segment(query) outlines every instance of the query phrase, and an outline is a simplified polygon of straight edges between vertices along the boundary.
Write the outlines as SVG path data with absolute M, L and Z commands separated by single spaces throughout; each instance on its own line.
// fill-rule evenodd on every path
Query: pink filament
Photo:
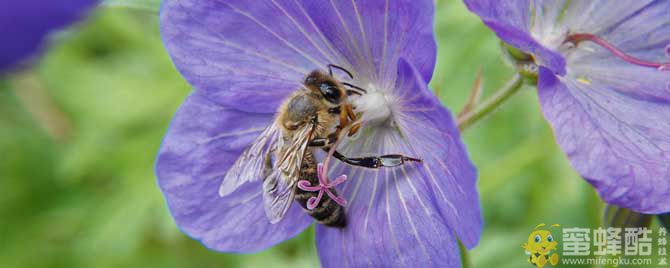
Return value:
M 605 40 L 595 35 L 591 34 L 583 33 L 573 34 L 567 37 L 566 41 L 572 42 L 576 45 L 583 41 L 590 41 L 595 43 L 606 49 L 616 56 L 629 63 L 641 66 L 646 67 L 656 68 L 660 70 L 670 70 L 670 62 L 665 63 L 661 63 L 648 61 L 641 59 L 635 57 L 627 54 L 614 46 Z M 665 49 L 667 55 L 670 51 L 670 45 Z
M 332 199 L 341 206 L 345 206 L 347 202 L 344 198 L 336 196 L 330 189 L 346 181 L 347 177 L 346 175 L 341 175 L 331 183 L 328 182 L 327 174 L 324 174 L 327 172 L 324 168 L 323 164 L 319 163 L 317 166 L 317 174 L 319 181 L 319 185 L 315 186 L 311 186 L 310 182 L 306 180 L 302 180 L 298 181 L 297 187 L 304 191 L 315 192 L 319 191 L 317 197 L 310 197 L 307 202 L 307 209 L 311 210 L 317 207 L 323 196 L 324 192 Z

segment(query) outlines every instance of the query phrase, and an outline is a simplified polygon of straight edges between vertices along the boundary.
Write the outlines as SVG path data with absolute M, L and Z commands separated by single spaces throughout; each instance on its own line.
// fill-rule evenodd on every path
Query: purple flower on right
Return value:
M 577 171 L 596 188 L 602 198 L 608 203 L 645 213 L 656 214 L 670 211 L 670 63 L 670 1 L 663 0 L 655 1 L 626 0 L 616 1 L 465 0 L 466 5 L 473 12 L 505 42 L 529 55 L 529 59 L 539 67 L 537 89 L 544 116 L 552 126 L 557 141 Z

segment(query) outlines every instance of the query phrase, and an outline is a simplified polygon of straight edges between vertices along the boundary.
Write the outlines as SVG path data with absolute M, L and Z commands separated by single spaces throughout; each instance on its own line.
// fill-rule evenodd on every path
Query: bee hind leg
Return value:
M 401 165 L 410 162 L 417 162 L 422 163 L 421 159 L 406 156 L 398 154 L 392 154 L 377 156 L 351 158 L 343 155 L 337 151 L 334 151 L 333 156 L 339 160 L 350 165 L 370 168 L 393 167 Z M 332 134 L 327 138 L 315 138 L 308 143 L 308 146 L 321 148 L 325 151 L 328 152 L 333 144 L 337 141 L 337 137 Z
M 335 151 L 333 155 L 336 158 L 345 163 L 355 166 L 370 168 L 393 167 L 397 166 L 402 165 L 408 162 L 422 162 L 422 159 L 413 158 L 398 154 L 393 154 L 378 156 L 365 157 L 351 158 L 347 157 L 336 151 Z

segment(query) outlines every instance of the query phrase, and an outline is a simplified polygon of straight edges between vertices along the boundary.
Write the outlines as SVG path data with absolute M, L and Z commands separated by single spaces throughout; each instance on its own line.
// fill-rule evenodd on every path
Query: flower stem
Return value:
M 460 251 L 462 268 L 471 268 L 472 266 L 471 259 L 467 248 L 463 245 L 461 241 L 459 239 L 458 243 Z
M 148 3 L 137 3 L 132 1 L 114 0 L 106 0 L 101 3 L 100 6 L 109 8 L 113 8 L 127 10 L 140 12 L 153 15 L 158 15 L 159 11 L 157 6 L 158 5 L 154 6 Z
M 524 79 L 521 75 L 517 73 L 503 87 L 496 91 L 493 95 L 477 106 L 471 111 L 458 116 L 457 120 L 457 124 L 461 132 L 468 128 L 485 117 L 487 115 L 492 112 L 522 88 Z

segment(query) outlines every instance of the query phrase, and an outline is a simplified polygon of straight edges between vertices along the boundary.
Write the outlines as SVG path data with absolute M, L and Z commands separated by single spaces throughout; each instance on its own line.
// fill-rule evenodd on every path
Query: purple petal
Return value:
M 0 72 L 9 71 L 13 67 L 32 55 L 39 49 L 48 33 L 63 27 L 81 18 L 85 10 L 93 6 L 98 1 L 92 0 L 47 1 L 38 0 L 23 0 L 19 1 L 3 1 L 0 12 L 0 33 Z
M 587 80 L 569 73 L 567 78 L 558 78 L 547 69 L 541 68 L 538 89 L 542 107 L 545 116 L 552 126 L 559 145 L 566 153 L 574 168 L 597 189 L 601 197 L 608 203 L 646 213 L 658 213 L 670 211 L 670 180 L 670 121 L 670 104 L 668 100 L 644 98 L 628 93 L 636 88 L 649 93 L 664 86 L 652 80 L 646 83 L 633 77 L 627 82 L 620 78 L 612 76 L 605 72 L 592 72 Z
M 436 58 L 436 44 L 433 33 L 434 12 L 434 1 L 428 0 L 398 0 L 394 1 L 384 0 L 353 0 L 331 1 L 305 1 L 306 8 L 312 12 L 316 24 L 349 66 L 362 66 L 356 71 L 362 76 L 375 79 L 371 82 L 387 81 L 392 80 L 396 74 L 396 63 L 401 56 L 417 63 L 417 68 L 427 82 L 431 80 Z
M 355 140 L 345 141 L 340 148 L 342 153 L 348 156 L 375 155 L 399 153 L 423 159 L 422 163 L 410 163 L 399 167 L 374 170 L 347 166 L 338 162 L 333 163 L 332 174 L 348 174 L 349 180 L 344 183 L 339 193 L 349 201 L 347 209 L 348 225 L 343 230 L 318 225 L 317 230 L 317 244 L 323 267 L 378 267 L 401 266 L 434 267 L 459 267 L 460 261 L 457 238 L 470 248 L 476 245 L 481 233 L 482 223 L 476 187 L 476 172 L 466 153 L 450 114 L 428 90 L 420 73 L 405 61 L 401 59 L 395 93 L 400 99 L 402 109 L 394 111 L 394 123 L 378 126 L 372 133 L 358 136 Z
M 568 77 L 575 79 L 580 79 L 584 83 L 589 83 L 595 80 L 599 80 L 608 85 L 609 89 L 632 98 L 658 102 L 670 102 L 670 92 L 664 85 L 670 84 L 670 71 L 659 71 L 658 69 L 638 66 L 630 64 L 614 57 L 607 57 L 601 58 L 589 57 L 575 62 Z M 637 111 L 629 111 L 634 113 Z
M 530 0 L 465 0 L 467 7 L 481 18 L 484 23 L 495 32 L 498 37 L 505 42 L 519 49 L 528 53 L 532 53 L 539 64 L 543 65 L 560 75 L 565 74 L 565 59 L 555 51 L 545 47 L 531 36 L 530 29 L 531 17 Z
M 192 85 L 217 102 L 245 111 L 274 112 L 285 97 L 300 86 L 305 75 L 313 69 L 325 69 L 327 64 L 337 64 L 349 69 L 360 78 L 379 79 L 385 78 L 385 73 L 394 73 L 397 58 L 403 56 L 421 63 L 420 69 L 425 78 L 430 78 L 434 65 L 436 47 L 432 32 L 433 1 L 427 0 L 413 1 L 385 1 L 379 0 L 355 1 L 356 9 L 347 1 L 325 2 L 288 0 L 230 1 L 165 0 L 161 15 L 161 30 L 168 50 L 177 68 Z M 345 28 L 351 35 L 342 35 Z M 354 38 L 361 36 L 363 31 L 367 38 Z
M 563 2 L 558 6 L 548 6 L 553 2 L 562 2 L 560 1 L 546 1 L 541 5 L 545 8 L 551 8 L 556 9 L 555 13 L 564 13 L 564 18 L 559 22 L 570 29 L 574 33 L 585 32 L 598 35 L 616 43 L 628 39 L 634 39 L 641 35 L 645 35 L 649 30 L 657 28 L 668 28 L 663 19 L 667 18 L 669 2 L 661 0 L 626 0 L 624 1 L 577 1 Z
M 603 25 L 594 25 L 585 22 L 581 25 L 570 26 L 570 27 L 580 27 L 571 31 L 594 33 L 625 53 L 644 60 L 656 62 L 669 62 L 666 52 L 670 43 L 670 27 L 668 27 L 670 8 L 670 1 L 627 1 L 623 2 L 613 2 L 606 6 L 594 9 L 593 16 L 603 19 Z M 584 66 L 596 64 L 602 67 L 606 64 L 614 68 L 636 67 L 613 56 L 611 52 L 592 43 L 581 43 L 579 48 L 571 57 L 570 66 Z M 622 12 L 612 13 L 613 10 L 619 10 Z M 600 10 L 611 10 L 606 13 Z
M 530 0 L 464 0 L 465 3 L 469 10 L 480 16 L 484 20 L 488 20 L 497 21 L 507 25 L 510 27 L 518 29 L 526 32 L 531 19 Z
M 647 213 L 670 211 L 670 201 L 668 201 L 670 168 L 668 158 L 670 127 L 667 123 L 670 101 L 670 77 L 667 72 L 633 65 L 616 57 L 609 51 L 592 43 L 582 42 L 575 48 L 563 48 L 567 58 L 567 73 L 557 72 L 555 65 L 549 64 L 546 56 L 539 56 L 539 64 L 544 65 L 540 74 L 539 94 L 545 116 L 553 127 L 558 141 L 577 171 L 597 189 L 604 200 L 616 205 Z M 533 51 L 523 46 L 534 46 L 531 42 L 538 42 L 553 48 L 560 46 L 569 33 L 583 33 L 594 34 L 623 52 L 646 61 L 665 62 L 664 48 L 670 43 L 670 29 L 667 25 L 670 11 L 670 1 L 535 1 L 530 26 L 523 29 L 515 29 L 528 16 L 510 15 L 528 6 L 528 1 L 504 2 L 511 5 L 496 7 L 494 1 L 468 0 L 470 8 L 498 33 L 501 38 L 526 51 Z M 527 29 L 531 29 L 533 40 L 523 40 L 524 44 L 509 42 L 510 36 L 530 37 Z
M 477 172 L 467 153 L 465 146 L 461 140 L 459 131 L 450 113 L 440 102 L 417 76 L 411 77 L 411 64 L 401 60 L 399 66 L 401 81 L 397 82 L 396 90 L 410 94 L 405 98 L 409 101 L 402 105 L 403 109 L 399 114 L 403 115 L 398 122 L 398 127 L 407 133 L 403 133 L 412 138 L 410 145 L 414 154 L 420 157 L 425 161 L 419 169 L 423 178 L 434 184 L 429 187 L 432 191 L 440 212 L 465 246 L 470 249 L 476 246 L 481 235 L 482 221 L 479 205 L 479 196 L 476 186 Z
M 241 153 L 272 120 L 272 115 L 247 113 L 228 108 L 215 103 L 197 93 L 187 99 L 177 113 L 161 147 L 156 167 L 159 185 L 165 196 L 173 217 L 180 229 L 190 236 L 201 241 L 204 245 L 215 250 L 231 252 L 253 252 L 269 247 L 285 240 L 299 233 L 313 221 L 296 205 L 289 211 L 284 220 L 276 224 L 271 224 L 264 214 L 262 195 L 262 181 L 249 182 L 240 186 L 236 191 L 224 197 L 219 196 L 218 189 L 227 171 Z

